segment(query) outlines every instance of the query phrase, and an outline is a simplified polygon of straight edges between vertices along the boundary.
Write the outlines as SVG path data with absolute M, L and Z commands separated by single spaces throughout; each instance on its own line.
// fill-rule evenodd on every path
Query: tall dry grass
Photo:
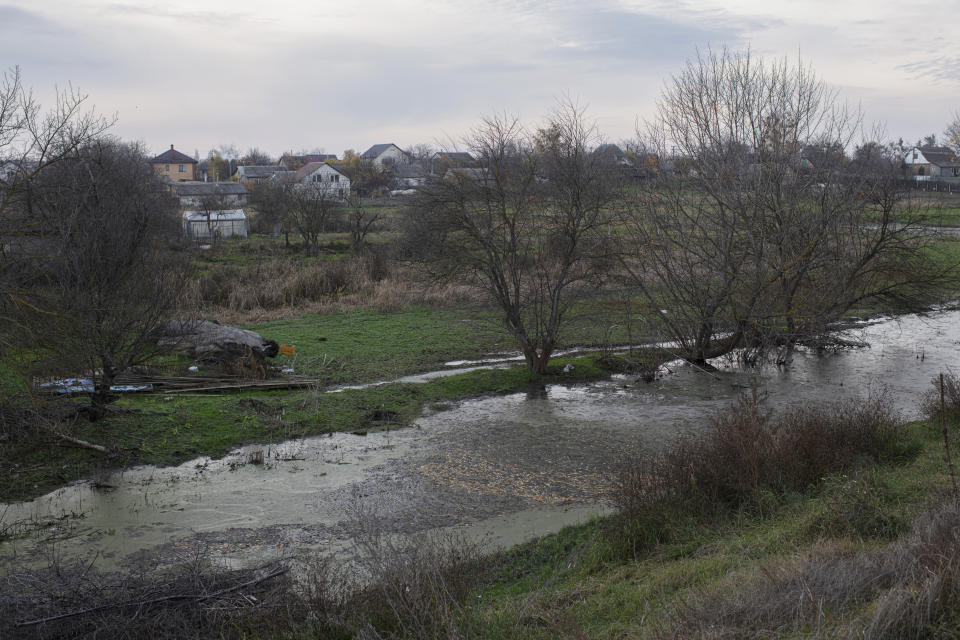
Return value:
M 482 293 L 469 286 L 429 281 L 414 269 L 395 262 L 381 252 L 372 251 L 335 260 L 298 263 L 285 259 L 273 259 L 257 265 L 216 264 L 194 280 L 185 294 L 188 307 L 195 312 L 215 317 L 224 322 L 242 324 L 284 319 L 308 313 L 319 313 L 364 308 L 380 311 L 393 311 L 412 304 L 425 304 L 445 306 L 463 303 L 476 304 L 484 299 Z
M 915 521 L 911 534 L 904 540 L 879 550 L 858 550 L 845 543 L 833 543 L 808 556 L 765 568 L 762 579 L 757 582 L 690 605 L 678 614 L 675 625 L 666 625 L 653 635 L 665 638 L 764 638 L 773 637 L 858 638 L 878 640 L 913 638 L 955 638 L 960 634 L 960 503 L 951 501 L 941 507 L 925 513 Z

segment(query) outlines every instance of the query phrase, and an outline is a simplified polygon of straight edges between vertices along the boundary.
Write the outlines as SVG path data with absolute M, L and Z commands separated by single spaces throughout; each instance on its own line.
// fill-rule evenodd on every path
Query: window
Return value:
M 169 171 L 170 169 L 170 165 L 168 164 L 166 165 L 165 166 L 165 171 Z
M 181 164 L 180 163 L 178 170 L 181 173 L 185 172 L 185 165 Z
M 339 183 L 339 179 L 340 175 L 338 174 L 334 174 L 336 175 L 331 176 L 331 179 L 336 182 Z

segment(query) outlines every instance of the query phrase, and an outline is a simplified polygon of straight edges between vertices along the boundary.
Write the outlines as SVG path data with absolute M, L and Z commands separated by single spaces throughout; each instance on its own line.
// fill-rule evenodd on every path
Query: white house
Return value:
M 960 177 L 960 158 L 950 147 L 934 146 L 925 146 L 915 147 L 909 151 L 904 159 L 904 163 L 907 167 L 911 175 L 918 176 Z
M 302 185 L 311 186 L 339 199 L 346 199 L 350 194 L 351 184 L 349 178 L 330 165 L 324 162 L 311 162 L 297 170 L 294 176 L 294 180 Z
M 408 163 L 410 160 L 409 156 L 401 149 L 392 143 L 385 143 L 383 144 L 376 144 L 371 147 L 361 155 L 362 159 L 370 161 L 375 165 L 379 167 L 386 165 L 399 165 Z

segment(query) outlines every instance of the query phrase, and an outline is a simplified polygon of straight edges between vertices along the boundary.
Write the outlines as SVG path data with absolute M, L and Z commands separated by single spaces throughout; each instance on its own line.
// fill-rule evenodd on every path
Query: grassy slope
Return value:
M 908 427 L 924 444 L 919 456 L 906 464 L 886 465 L 828 479 L 821 487 L 777 503 L 765 517 L 740 513 L 709 522 L 679 516 L 669 524 L 670 540 L 626 559 L 611 551 L 605 532 L 617 526 L 611 519 L 593 521 L 510 551 L 503 556 L 496 578 L 478 596 L 465 617 L 465 625 L 478 638 L 633 638 L 651 635 L 674 636 L 676 621 L 699 603 L 734 596 L 753 585 L 762 583 L 780 567 L 788 566 L 812 555 L 828 552 L 846 554 L 883 547 L 909 528 L 909 521 L 927 507 L 932 495 L 946 487 L 949 481 L 943 474 L 943 453 L 937 430 L 924 421 Z M 858 617 L 870 613 L 871 603 L 866 603 L 848 619 L 826 619 L 822 635 L 831 638 L 845 624 L 858 625 Z

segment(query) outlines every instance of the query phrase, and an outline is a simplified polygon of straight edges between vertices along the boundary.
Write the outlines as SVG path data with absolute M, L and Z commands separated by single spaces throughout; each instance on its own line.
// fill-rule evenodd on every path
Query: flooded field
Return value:
M 827 402 L 885 388 L 905 416 L 916 416 L 918 400 L 936 374 L 960 362 L 960 312 L 952 311 L 875 322 L 853 330 L 850 337 L 868 342 L 871 347 L 824 354 L 799 352 L 789 367 L 742 368 L 734 361 L 717 361 L 714 373 L 675 362 L 652 384 L 626 377 L 573 386 L 551 385 L 508 395 L 467 400 L 426 414 L 411 428 L 365 435 L 337 434 L 282 443 L 244 447 L 217 461 L 202 458 L 171 468 L 137 467 L 70 485 L 30 502 L 0 505 L 1 525 L 21 521 L 45 525 L 0 547 L 0 563 L 17 558 L 43 560 L 54 548 L 63 557 L 98 555 L 106 565 L 187 559 L 201 546 L 230 563 L 252 562 L 300 549 L 345 549 L 362 518 L 374 515 L 388 532 L 409 533 L 444 527 L 465 527 L 499 545 L 510 545 L 605 512 L 606 471 L 627 448 L 653 449 L 682 433 L 697 429 L 705 416 L 735 400 L 737 394 L 754 384 L 766 392 L 770 406 Z

